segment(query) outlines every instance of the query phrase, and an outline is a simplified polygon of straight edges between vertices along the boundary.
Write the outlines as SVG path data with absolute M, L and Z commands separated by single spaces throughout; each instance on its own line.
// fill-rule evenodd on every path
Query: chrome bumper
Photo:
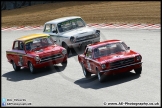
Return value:
M 139 62 L 137 63 L 132 64 L 128 65 L 127 65 L 120 67 L 111 69 L 100 71 L 101 72 L 108 72 L 113 70 L 117 70 L 118 69 L 127 67 L 139 64 L 142 64 L 144 62 Z
M 55 55 L 47 57 L 41 59 L 39 63 L 49 62 L 49 61 L 58 59 L 64 57 L 62 54 L 57 54 L 59 55 Z

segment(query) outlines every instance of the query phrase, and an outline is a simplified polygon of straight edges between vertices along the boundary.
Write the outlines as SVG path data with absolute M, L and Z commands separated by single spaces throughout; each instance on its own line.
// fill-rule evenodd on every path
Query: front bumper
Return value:
M 119 67 L 111 69 L 103 70 L 99 71 L 102 73 L 106 75 L 113 74 L 121 73 L 130 71 L 134 69 L 139 68 L 142 66 L 142 62 L 140 62 L 132 64 Z
M 96 43 L 96 42 L 100 42 L 100 37 L 98 37 L 96 38 L 90 39 L 83 41 L 75 43 L 71 43 L 67 45 L 71 48 L 72 48 L 76 47 L 85 46 L 89 44 Z

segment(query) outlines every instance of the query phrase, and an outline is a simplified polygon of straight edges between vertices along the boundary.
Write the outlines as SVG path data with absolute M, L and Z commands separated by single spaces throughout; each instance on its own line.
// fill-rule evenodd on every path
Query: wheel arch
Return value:
M 67 44 L 65 43 L 67 42 L 63 41 L 61 42 L 61 46 L 63 46 L 63 44 Z
M 11 58 L 10 60 L 11 64 L 13 61 Z

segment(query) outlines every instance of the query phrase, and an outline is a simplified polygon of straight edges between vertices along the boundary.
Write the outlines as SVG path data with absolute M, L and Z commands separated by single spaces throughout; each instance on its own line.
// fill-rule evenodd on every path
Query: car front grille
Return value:
M 79 42 L 91 39 L 96 38 L 96 35 L 94 33 L 93 35 L 89 35 L 82 37 L 80 37 L 76 38 L 76 43 Z
M 58 58 L 60 58 L 64 55 L 60 54 L 57 54 L 50 56 L 42 58 L 41 57 L 40 63 L 45 62 L 52 60 L 54 60 Z
M 114 62 L 110 63 L 110 68 L 116 68 L 122 66 L 128 65 L 134 63 L 134 58 L 130 58 L 126 59 Z

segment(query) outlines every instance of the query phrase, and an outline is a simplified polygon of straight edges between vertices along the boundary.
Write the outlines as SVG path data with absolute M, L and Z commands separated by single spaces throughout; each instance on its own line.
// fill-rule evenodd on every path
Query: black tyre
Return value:
M 141 74 L 142 70 L 142 67 L 134 69 L 135 73 L 137 74 Z
M 77 53 L 74 48 L 70 48 L 71 52 L 73 55 L 77 55 Z
M 61 63 L 64 67 L 65 66 L 67 65 L 67 60 Z
M 17 66 L 14 61 L 12 61 L 12 65 L 15 71 L 19 71 L 20 70 L 20 66 Z
M 29 62 L 28 66 L 29 64 L 29 69 L 32 74 L 34 74 L 36 69 L 35 68 L 31 62 Z
M 87 70 L 84 66 L 82 62 L 81 64 L 83 71 L 84 76 L 87 78 L 91 77 L 91 73 L 87 71 Z
M 105 81 L 105 76 L 101 73 L 100 72 L 97 68 L 96 72 L 97 70 L 97 76 L 100 83 L 101 81 L 101 83 Z
M 67 54 L 69 57 L 70 49 L 67 44 L 63 42 L 62 44 L 62 48 L 63 47 L 67 50 Z

